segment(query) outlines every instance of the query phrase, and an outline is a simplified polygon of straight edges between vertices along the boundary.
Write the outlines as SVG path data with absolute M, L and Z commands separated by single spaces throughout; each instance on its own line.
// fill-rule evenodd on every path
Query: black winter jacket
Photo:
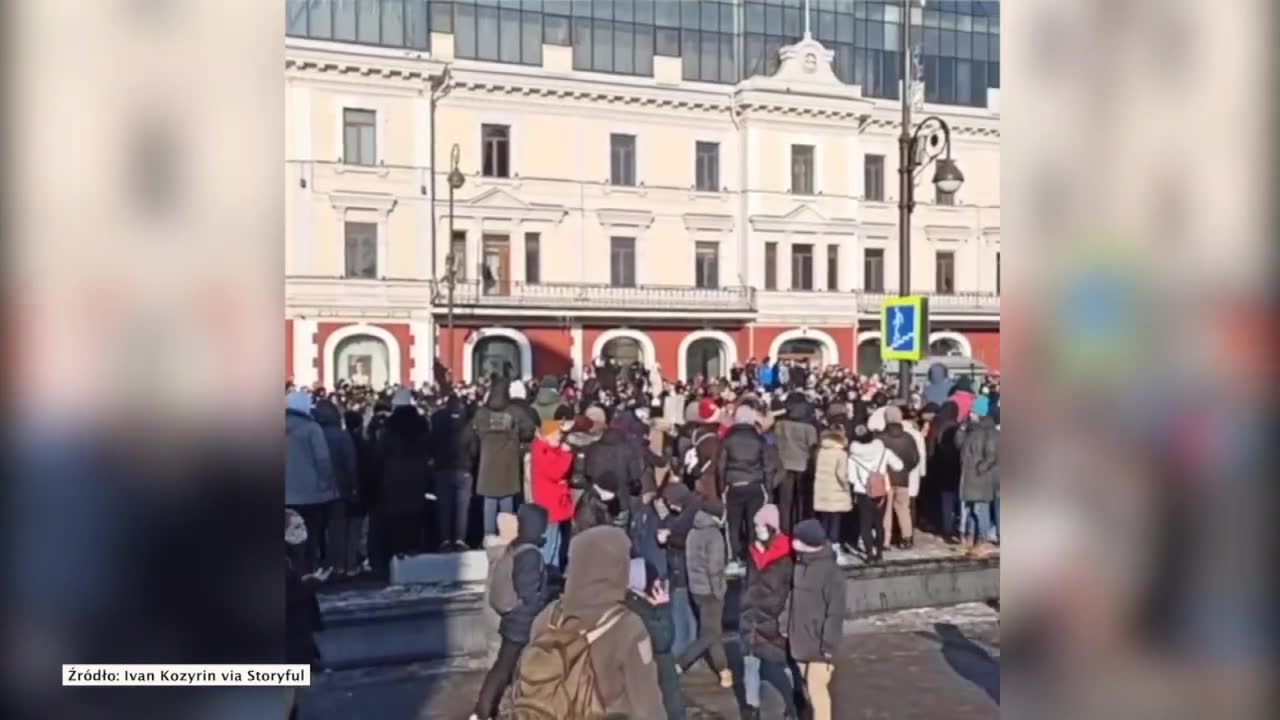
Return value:
M 348 501 L 355 501 L 359 495 L 358 475 L 359 471 L 358 460 L 355 445 L 349 433 L 343 428 L 340 413 L 332 401 L 326 399 L 316 402 L 312 414 L 321 427 L 327 444 L 336 484 L 341 498 Z
M 540 550 L 519 551 L 513 560 L 512 581 L 520 604 L 501 618 L 498 632 L 502 638 L 518 643 L 529 643 L 532 623 L 548 602 L 547 573 L 545 563 Z M 517 511 L 518 525 L 517 537 L 508 551 L 514 551 L 521 545 L 529 544 L 541 548 L 548 521 L 546 510 L 532 503 L 526 503 Z
M 431 432 L 435 469 L 441 471 L 461 471 L 471 472 L 475 448 L 470 445 L 475 437 L 466 431 L 467 421 L 467 412 L 464 403 L 455 396 L 449 398 L 445 406 L 435 412 L 431 417 Z
M 753 542 L 751 560 L 747 564 L 746 591 L 742 604 L 739 628 L 745 652 L 771 662 L 785 663 L 787 659 L 787 643 L 782 634 L 783 617 L 791 594 L 794 566 L 790 550 L 790 541 L 785 535 L 777 534 L 772 540 L 768 550 L 759 554 Z M 758 555 L 763 561 L 763 567 L 759 566 Z
M 412 407 L 398 407 L 389 415 L 378 436 L 378 445 L 375 454 L 378 471 L 378 504 L 389 514 L 417 514 L 421 511 L 427 484 L 430 452 L 426 420 Z
M 595 483 L 607 472 L 616 473 L 618 480 L 617 495 L 639 496 L 642 491 L 642 481 L 646 468 L 643 452 L 636 446 L 619 430 L 611 428 L 603 434 L 599 440 L 589 446 L 584 453 L 585 467 L 585 475 L 588 482 Z
M 766 452 L 765 443 L 755 426 L 750 424 L 737 424 L 732 427 L 721 442 L 717 465 L 722 487 L 755 483 L 764 484 L 768 478 L 773 476 L 776 469 L 765 465 L 773 465 Z
M 670 588 L 688 588 L 687 570 L 687 562 L 685 554 L 687 536 L 693 527 L 693 522 L 698 510 L 698 496 L 691 495 L 680 513 L 671 513 L 663 520 L 663 526 L 670 531 L 666 545 L 669 580 Z
M 792 593 L 789 611 L 789 635 L 791 655 L 797 662 L 831 662 L 837 654 L 842 636 L 842 628 L 845 611 L 845 575 L 837 565 L 834 552 L 828 543 L 817 551 L 810 553 L 797 552 L 794 570 Z
M 912 436 L 906 432 L 900 423 L 890 423 L 878 436 L 887 448 L 900 458 L 903 464 L 903 470 L 888 469 L 890 484 L 895 487 L 908 487 L 910 472 L 920 460 L 918 449 Z

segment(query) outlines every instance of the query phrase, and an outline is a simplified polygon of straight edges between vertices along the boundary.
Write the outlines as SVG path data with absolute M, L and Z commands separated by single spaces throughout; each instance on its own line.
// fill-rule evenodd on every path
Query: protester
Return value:
M 959 543 L 959 538 L 956 532 L 957 502 L 962 469 L 959 445 L 956 436 L 959 429 L 959 417 L 957 404 L 948 400 L 942 404 L 930 425 L 926 438 L 926 450 L 928 454 L 928 467 L 925 477 L 934 491 L 933 496 L 937 498 L 939 527 L 947 543 Z
M 843 564 L 848 561 L 843 548 L 843 517 L 853 510 L 853 490 L 849 483 L 848 450 L 843 428 L 837 427 L 823 432 L 815 466 L 814 495 L 814 509 L 825 527 L 828 539 L 834 548 L 839 562 Z
M 468 444 L 479 453 L 479 467 L 476 485 L 477 493 L 484 498 L 484 525 L 486 536 L 496 531 L 496 517 L 498 512 L 512 512 L 517 494 L 521 493 L 522 461 L 522 444 L 533 439 L 536 425 L 524 410 L 519 410 L 511 404 L 509 394 L 511 385 L 499 382 L 491 387 L 486 403 L 476 411 L 468 427 Z
M 564 595 L 545 609 L 533 623 L 532 642 L 521 658 L 515 705 L 518 711 L 522 705 L 541 708 L 559 718 L 608 716 L 625 717 L 634 720 L 656 720 L 662 716 L 663 702 L 651 638 L 642 619 L 625 606 L 629 576 L 629 540 L 619 527 L 597 527 L 579 534 L 570 543 Z M 590 668 L 588 693 L 604 701 L 589 714 L 572 714 L 568 708 L 560 708 L 539 689 L 556 690 L 553 683 L 540 682 L 538 688 L 529 678 L 544 679 L 549 668 L 559 666 L 569 644 L 578 640 L 581 632 L 589 632 L 590 652 L 585 656 Z M 562 628 L 571 632 L 556 632 Z
M 956 403 L 959 418 L 963 421 L 968 419 L 976 398 L 972 390 L 972 384 L 969 376 L 962 376 L 955 384 L 948 399 Z
M 744 720 L 759 720 L 761 703 L 760 684 L 762 679 L 775 687 L 781 696 L 788 718 L 799 718 L 794 703 L 794 693 L 787 663 L 787 643 L 783 617 L 790 599 L 793 576 L 792 546 L 790 538 L 780 530 L 779 510 L 774 504 L 764 505 L 754 518 L 754 537 L 750 547 L 751 561 L 747 564 L 746 590 L 743 596 L 739 626 L 744 657 L 744 683 L 746 706 L 742 716 Z
M 927 472 L 927 451 L 924 432 L 919 423 L 918 414 L 914 409 L 907 407 L 903 413 L 904 417 L 903 424 L 904 431 L 914 440 L 918 461 L 909 472 L 908 492 L 911 506 L 911 520 L 913 529 L 918 529 L 917 515 L 918 511 L 917 499 L 919 495 L 922 482 Z
M 326 556 L 325 537 L 330 505 L 340 497 L 335 483 L 330 453 L 323 429 L 311 415 L 312 399 L 308 392 L 294 391 L 287 396 L 286 421 L 287 454 L 286 459 L 286 507 L 295 510 L 306 524 L 308 531 L 301 558 L 301 567 L 304 574 L 320 571 L 327 577 L 329 560 Z
M 834 671 L 834 664 L 843 634 L 843 621 L 845 614 L 845 576 L 836 563 L 836 558 L 820 523 L 813 518 L 796 525 L 793 541 L 796 557 L 788 624 L 791 655 L 799 663 L 806 683 L 813 720 L 829 720 L 833 717 L 829 685 Z
M 684 472 L 686 480 L 703 499 L 720 501 L 724 496 L 725 488 L 722 482 L 722 476 L 716 463 L 720 450 L 721 440 L 718 433 L 720 409 L 711 398 L 703 398 L 697 405 L 697 422 L 693 425 L 690 437 L 691 456 L 686 449 L 684 460 Z
M 371 535 L 376 541 L 370 549 L 379 572 L 387 571 L 390 558 L 422 550 L 423 525 L 422 521 L 428 480 L 430 449 L 427 423 L 415 406 L 409 389 L 400 389 L 394 394 L 391 405 L 393 409 L 380 431 L 376 455 L 379 467 L 378 504 L 374 510 Z
M 321 614 L 312 584 L 316 579 L 312 576 L 303 576 L 293 561 L 291 549 L 304 544 L 307 539 L 307 528 L 301 515 L 292 509 L 285 509 L 285 541 L 286 545 L 285 562 L 286 573 L 285 584 L 285 662 L 292 665 L 313 665 L 318 658 L 318 652 L 314 640 L 314 634 L 322 629 Z M 295 688 L 291 688 L 288 696 L 289 718 L 296 718 L 298 695 Z
M 364 430 L 364 420 L 362 414 L 353 410 L 348 410 L 344 415 L 344 425 L 356 451 L 357 465 L 357 477 L 355 497 L 348 502 L 347 512 L 349 528 L 345 552 L 347 557 L 347 566 L 358 568 L 361 573 L 371 570 L 367 555 L 368 508 L 375 501 L 373 458 Z
M 564 430 L 572 427 L 569 423 L 560 424 L 553 420 L 553 430 L 534 439 L 531 446 L 530 455 L 532 501 L 544 509 L 549 516 L 543 547 L 543 556 L 548 566 L 559 572 L 562 534 L 562 524 L 572 520 L 574 509 L 569 482 L 574 456 L 565 439 Z
M 430 417 L 435 484 L 437 493 L 436 512 L 437 529 L 440 536 L 439 551 L 467 551 L 468 522 L 474 482 L 471 470 L 475 448 L 471 446 L 476 437 L 466 431 L 467 421 L 465 404 L 456 394 L 451 393 L 443 406 Z
M 672 651 L 674 628 L 669 594 L 665 583 L 642 558 L 632 558 L 630 568 L 629 590 L 625 606 L 642 619 L 650 637 L 664 706 L 668 720 L 679 720 L 685 717 L 684 700 Z
M 732 688 L 732 678 L 723 644 L 723 622 L 724 604 L 727 592 L 725 545 L 722 535 L 724 522 L 722 506 L 709 501 L 702 504 L 695 517 L 694 526 L 686 541 L 686 557 L 689 588 L 698 612 L 698 637 L 680 656 L 676 663 L 685 671 L 706 653 L 711 669 L 718 674 L 721 687 Z
M 888 406 L 885 413 L 886 426 L 880 437 L 886 447 L 894 453 L 902 462 L 902 469 L 889 468 L 890 492 L 884 522 L 884 543 L 890 543 L 892 536 L 893 517 L 898 519 L 901 539 L 897 547 L 904 549 L 913 548 L 914 542 L 910 508 L 910 473 L 920 460 L 914 440 L 904 429 L 902 410 L 897 406 Z
M 543 376 L 532 404 L 541 422 L 556 419 L 555 414 L 562 402 L 559 378 L 553 375 Z
M 983 557 L 993 552 L 991 529 L 992 506 L 996 498 L 999 432 L 995 427 L 994 419 L 989 416 L 968 424 L 967 429 L 960 435 L 962 466 L 962 476 L 960 486 L 960 498 L 962 502 L 962 522 L 972 516 L 976 524 L 972 545 L 966 532 L 963 541 L 974 556 Z
M 669 590 L 674 627 L 673 656 L 681 655 L 694 640 L 697 632 L 688 585 L 686 549 L 688 534 L 692 531 L 697 512 L 699 498 L 681 483 L 672 483 L 662 489 L 662 500 L 668 514 L 663 520 L 663 529 L 667 530 L 665 546 L 668 564 Z
M 717 470 L 720 477 L 719 484 L 726 488 L 726 506 L 728 517 L 730 548 L 733 561 L 740 564 L 745 555 L 754 515 L 767 501 L 766 478 L 773 474 L 774 468 L 766 468 L 765 444 L 756 426 L 757 412 L 748 406 L 739 406 L 734 414 L 734 425 L 721 441 L 717 463 Z
M 941 363 L 933 363 L 927 371 L 928 383 L 923 394 L 924 403 L 940 406 L 946 402 L 951 392 L 952 386 L 947 368 Z
M 315 403 L 311 413 L 322 429 L 329 452 L 332 470 L 339 497 L 327 505 L 326 518 L 325 556 L 327 565 L 335 568 L 338 575 L 345 576 L 358 574 L 359 568 L 358 561 L 346 552 L 351 543 L 350 536 L 358 534 L 359 524 L 348 521 L 348 506 L 357 499 L 357 485 L 358 461 L 354 443 L 350 435 L 343 429 L 341 415 L 336 405 L 328 398 Z
M 818 444 L 818 434 L 814 424 L 814 409 L 801 392 L 791 392 L 787 397 L 785 405 L 785 416 L 775 423 L 773 430 L 778 440 L 778 451 L 785 474 L 778 489 L 776 500 L 781 516 L 782 532 L 790 532 L 802 513 L 798 499 L 802 493 L 801 489 L 806 483 L 814 450 Z
M 889 468 L 899 469 L 903 467 L 901 459 L 885 446 L 884 442 L 864 425 L 859 425 L 855 429 L 852 443 L 849 448 L 849 476 L 859 515 L 859 526 L 864 555 L 869 563 L 878 563 L 882 561 L 884 549 L 889 545 L 884 533 L 884 521 L 888 497 L 872 497 L 870 485 L 873 476 L 878 475 L 887 486 Z

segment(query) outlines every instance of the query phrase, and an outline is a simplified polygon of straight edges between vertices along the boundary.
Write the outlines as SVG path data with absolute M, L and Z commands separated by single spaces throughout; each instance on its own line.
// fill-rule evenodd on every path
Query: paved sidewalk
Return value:
M 949 720 L 987 719 L 999 717 L 999 627 L 996 613 L 982 604 L 951 608 L 915 610 L 846 622 L 844 643 L 833 683 L 836 718 L 851 719 L 945 718 Z M 456 664 L 443 666 L 410 666 L 318 674 L 303 699 L 302 720 L 466 720 L 483 677 L 483 671 Z M 691 720 L 739 718 L 741 657 L 734 642 L 728 651 L 740 684 L 733 691 L 719 688 L 713 675 L 700 665 L 682 678 Z M 781 703 L 766 685 L 763 717 L 781 718 Z

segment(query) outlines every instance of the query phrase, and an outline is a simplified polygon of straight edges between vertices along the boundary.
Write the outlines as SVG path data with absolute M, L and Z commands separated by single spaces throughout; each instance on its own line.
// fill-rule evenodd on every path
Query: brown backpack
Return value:
M 610 609 L 593 626 L 587 627 L 576 617 L 564 615 L 558 602 L 552 610 L 548 624 L 522 652 L 513 691 L 512 720 L 597 720 L 606 716 L 606 703 L 600 692 L 591 658 L 591 645 L 617 624 L 627 610 L 622 605 Z

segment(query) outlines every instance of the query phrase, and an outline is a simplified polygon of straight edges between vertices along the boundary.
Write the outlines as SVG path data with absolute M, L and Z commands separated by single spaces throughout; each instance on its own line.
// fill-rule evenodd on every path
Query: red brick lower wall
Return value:
M 983 362 L 991 369 L 1000 370 L 1000 335 L 999 328 L 990 330 L 968 330 L 963 333 L 970 342 L 973 357 Z

